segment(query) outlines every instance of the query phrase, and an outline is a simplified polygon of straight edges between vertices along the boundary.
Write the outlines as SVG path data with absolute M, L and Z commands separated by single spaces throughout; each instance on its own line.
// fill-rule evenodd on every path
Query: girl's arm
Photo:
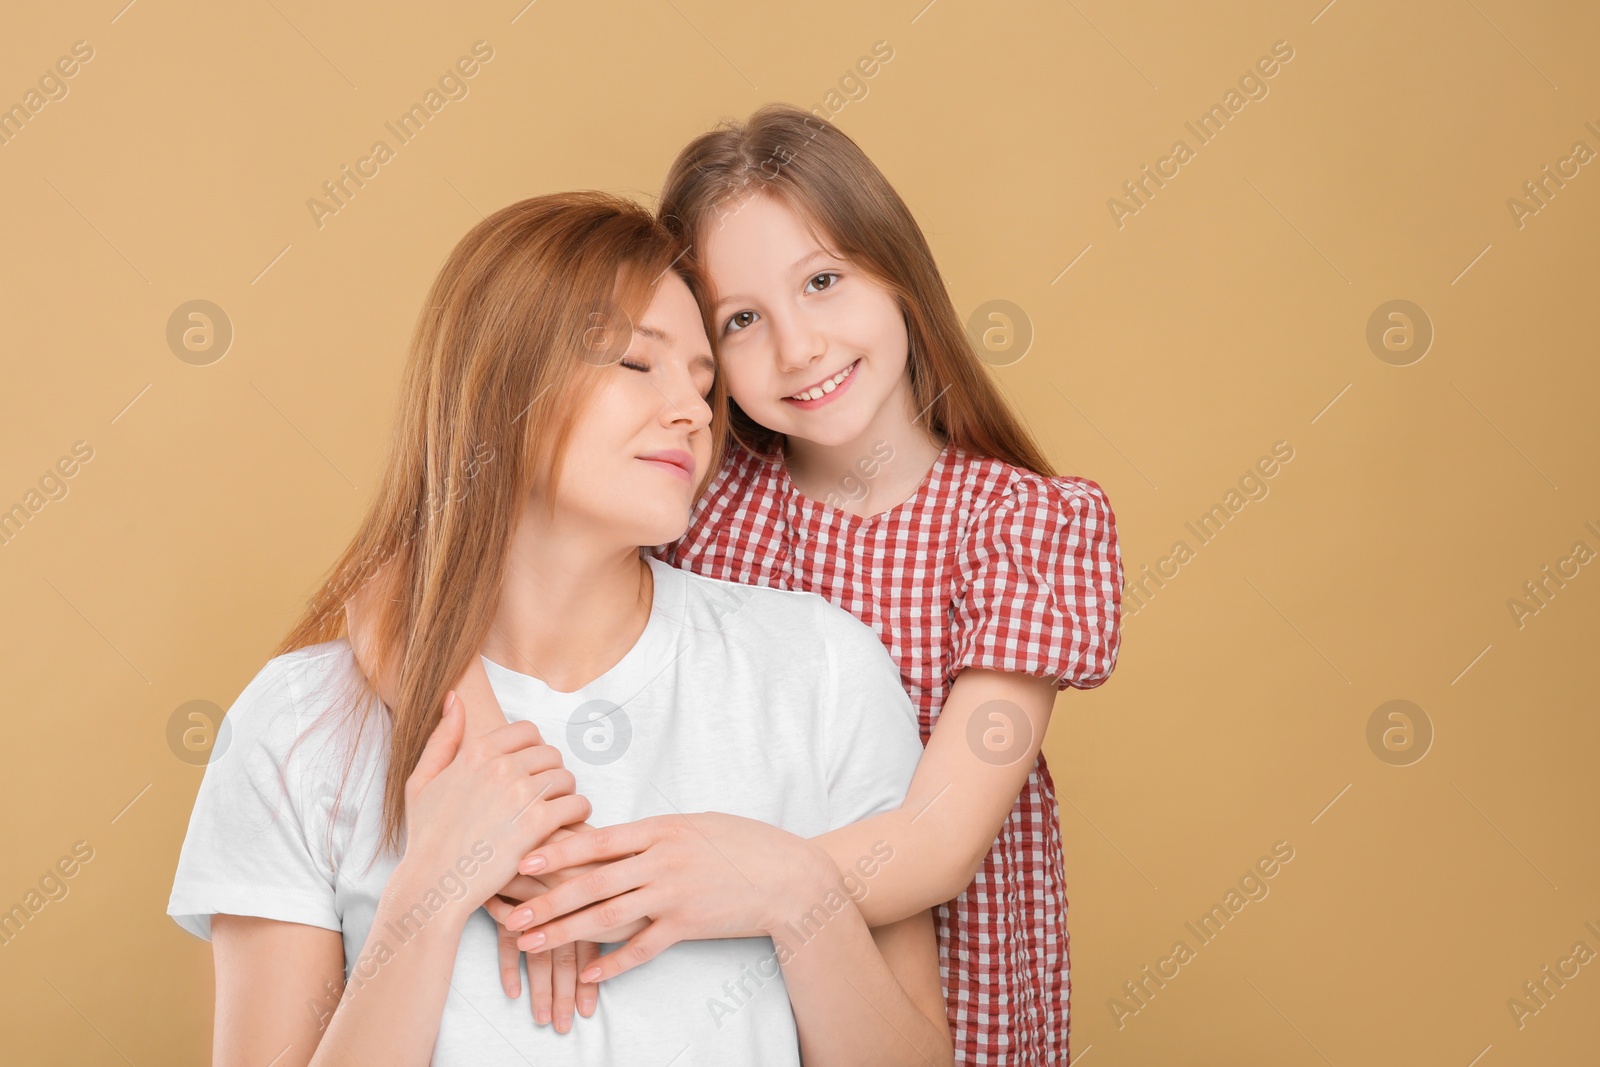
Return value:
M 812 838 L 844 874 L 871 869 L 869 890 L 857 900 L 857 908 L 869 928 L 894 924 L 959 895 L 972 881 L 1013 807 L 1041 746 L 1056 691 L 1050 679 L 970 668 L 958 675 L 901 806 Z M 608 901 L 618 890 L 611 875 L 626 856 L 653 854 L 666 843 L 648 819 L 546 843 L 523 860 L 518 870 L 549 880 L 550 874 L 580 864 L 590 874 L 567 882 L 525 905 L 505 926 L 522 934 L 518 944 L 527 945 L 530 934 L 544 934 L 541 944 L 555 946 L 578 940 L 615 941 L 630 937 L 616 928 L 651 915 L 656 920 L 584 972 L 601 982 L 622 973 L 681 939 L 752 936 L 764 931 L 748 928 L 716 930 L 692 916 L 694 904 L 722 893 L 726 882 L 716 870 L 662 856 L 670 875 L 661 879 L 663 894 L 650 912 Z M 878 865 L 871 860 L 884 855 L 886 845 L 892 858 Z
M 215 1067 L 330 1067 L 335 1064 L 377 1063 L 426 1067 L 432 1056 L 464 925 L 472 910 L 452 902 L 430 919 L 398 950 L 357 966 L 351 989 L 344 988 L 345 961 L 341 934 L 323 928 L 250 916 L 215 914 L 212 929 L 216 977 Z M 403 858 L 385 889 L 369 933 L 368 946 L 393 922 L 412 918 L 410 908 L 436 886 L 444 868 L 427 876 Z
M 1013 808 L 1040 751 L 1057 691 L 1050 679 L 970 668 L 957 675 L 901 807 L 822 834 L 815 839 L 845 871 L 880 838 L 895 847 L 895 859 L 873 877 L 871 892 L 858 905 L 869 926 L 894 922 L 958 896 L 973 880 Z

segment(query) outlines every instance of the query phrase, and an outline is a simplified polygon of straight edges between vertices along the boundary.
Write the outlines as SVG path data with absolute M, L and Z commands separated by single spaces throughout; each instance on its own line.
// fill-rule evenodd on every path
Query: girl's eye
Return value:
M 809 280 L 807 288 L 811 292 L 810 284 L 815 282 L 819 279 L 829 279 L 831 280 L 820 288 L 824 289 L 831 288 L 836 282 L 839 276 L 839 272 L 823 272 L 812 276 Z
M 735 332 L 743 329 L 752 324 L 756 313 L 746 310 L 734 314 L 729 320 L 724 332 Z
M 638 371 L 647 371 L 650 369 L 648 365 L 642 364 L 626 359 L 619 360 L 620 365 Z

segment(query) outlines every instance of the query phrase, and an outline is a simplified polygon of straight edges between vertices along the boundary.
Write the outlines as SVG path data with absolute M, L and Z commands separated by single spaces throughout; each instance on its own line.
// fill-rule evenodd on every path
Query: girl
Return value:
M 786 105 L 773 105 L 691 141 L 672 165 L 658 210 L 709 274 L 716 304 L 712 329 L 731 397 L 731 430 L 737 443 L 696 505 L 685 536 L 655 550 L 660 558 L 704 576 L 820 593 L 872 626 L 888 649 L 916 706 L 926 751 L 902 807 L 818 838 L 843 870 L 871 839 L 891 842 L 897 855 L 859 906 L 870 925 L 934 907 L 942 975 L 958 1063 L 1052 1066 L 1067 1063 L 1070 980 L 1063 851 L 1053 782 L 1040 750 L 1057 691 L 1098 687 L 1112 672 L 1118 650 L 1122 571 L 1112 508 L 1096 482 L 1054 474 L 972 353 L 926 242 L 906 205 L 858 146 L 834 126 Z M 585 969 L 580 978 L 609 979 L 684 938 L 711 936 L 690 914 L 727 887 L 663 837 L 666 824 L 644 823 L 560 835 L 520 869 L 558 887 L 514 912 L 490 902 L 524 949 L 633 938 Z M 493 706 L 484 675 L 471 668 L 459 684 L 470 704 Z M 353 633 L 370 608 L 351 604 Z M 514 954 L 505 983 L 514 989 Z
M 232 741 L 213 752 L 184 843 L 168 914 L 214 944 L 217 978 L 216 1064 L 673 1064 L 952 1063 L 930 914 L 870 931 L 853 902 L 866 891 L 809 838 L 899 805 L 921 754 L 914 712 L 888 656 L 870 629 L 817 595 L 729 584 L 673 568 L 639 550 L 683 534 L 698 490 L 714 468 L 721 394 L 705 329 L 704 285 L 664 228 L 640 207 L 596 193 L 523 200 L 485 219 L 454 249 L 431 290 L 416 334 L 381 492 L 332 578 L 226 717 Z M 495 922 L 477 908 L 554 829 L 592 817 L 613 824 L 661 814 L 725 885 L 714 939 L 683 943 L 606 988 L 616 1009 L 564 1035 L 526 1025 L 525 1008 L 492 992 Z M 377 560 L 405 591 L 374 619 L 371 651 L 377 664 L 400 664 L 392 715 L 370 704 L 343 628 L 343 599 Z M 444 690 L 472 661 L 512 722 L 470 732 L 461 702 Z M 601 760 L 584 738 L 595 730 L 615 740 Z M 355 805 L 340 803 L 346 783 L 358 782 Z M 577 777 L 562 757 L 583 758 Z M 781 766 L 763 750 L 781 744 Z

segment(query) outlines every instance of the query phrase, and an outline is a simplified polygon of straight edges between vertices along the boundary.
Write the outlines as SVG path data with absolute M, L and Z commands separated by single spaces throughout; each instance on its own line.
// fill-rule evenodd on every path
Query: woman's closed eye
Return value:
M 618 365 L 636 371 L 648 373 L 652 368 L 649 364 L 626 358 L 623 358 L 618 361 Z M 705 389 L 701 390 L 701 395 L 702 399 L 708 399 L 711 393 L 711 387 L 709 384 Z

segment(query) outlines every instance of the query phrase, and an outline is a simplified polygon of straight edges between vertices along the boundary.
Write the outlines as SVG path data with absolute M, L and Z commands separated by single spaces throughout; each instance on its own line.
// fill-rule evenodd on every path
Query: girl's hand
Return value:
M 543 743 L 536 726 L 526 721 L 512 722 L 464 742 L 465 714 L 453 690 L 446 698 L 445 709 L 405 786 L 406 836 L 403 863 L 432 871 L 453 868 L 462 860 L 475 859 L 480 865 L 474 881 L 484 885 L 505 885 L 516 873 L 517 862 L 529 850 L 545 842 L 553 831 L 568 823 L 584 821 L 591 812 L 587 799 L 574 793 L 575 777 L 561 765 L 561 751 Z
M 525 951 L 549 949 L 579 940 L 611 940 L 607 932 L 647 918 L 653 920 L 623 946 L 578 973 L 581 981 L 598 982 L 625 972 L 681 940 L 762 936 L 817 906 L 840 874 L 826 852 L 806 839 L 757 820 L 714 812 L 653 817 L 578 834 L 545 844 L 521 864 L 524 873 L 544 873 L 583 863 L 603 863 L 597 869 L 538 895 L 511 913 L 506 929 L 524 932 L 516 944 Z

